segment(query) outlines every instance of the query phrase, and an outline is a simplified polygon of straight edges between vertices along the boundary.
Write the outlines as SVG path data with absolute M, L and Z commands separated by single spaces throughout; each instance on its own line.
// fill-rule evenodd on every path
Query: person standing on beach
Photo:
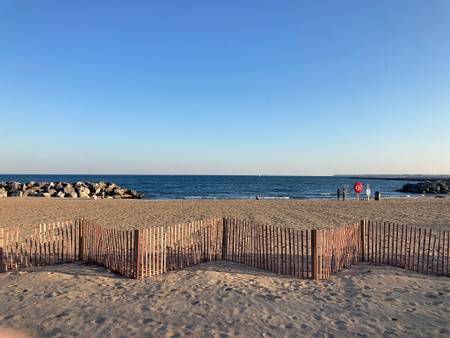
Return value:
M 344 187 L 342 194 L 342 198 L 343 196 L 342 200 L 345 201 L 346 195 L 346 190 Z
M 338 188 L 337 191 L 337 200 L 340 200 L 340 188 Z
M 371 200 L 370 199 L 371 190 L 369 185 L 367 185 L 366 191 L 367 201 Z

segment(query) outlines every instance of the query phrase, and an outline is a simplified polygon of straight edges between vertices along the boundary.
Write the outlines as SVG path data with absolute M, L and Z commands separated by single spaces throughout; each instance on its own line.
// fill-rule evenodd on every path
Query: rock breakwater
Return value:
M 450 181 L 439 180 L 437 181 L 428 181 L 416 183 L 410 183 L 403 185 L 403 187 L 396 191 L 403 192 L 423 194 L 449 194 L 450 188 Z
M 99 181 L 101 182 L 80 182 L 35 182 L 31 181 L 26 183 L 14 182 L 0 182 L 0 197 L 43 197 L 72 198 L 95 199 L 113 198 L 118 199 L 141 199 L 145 196 L 137 191 L 123 188 L 114 183 Z

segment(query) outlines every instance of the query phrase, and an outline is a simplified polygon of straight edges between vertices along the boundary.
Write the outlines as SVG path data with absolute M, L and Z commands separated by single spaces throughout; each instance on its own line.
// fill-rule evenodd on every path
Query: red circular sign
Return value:
M 363 190 L 363 184 L 360 182 L 356 182 L 354 185 L 354 191 L 357 193 L 361 193 Z

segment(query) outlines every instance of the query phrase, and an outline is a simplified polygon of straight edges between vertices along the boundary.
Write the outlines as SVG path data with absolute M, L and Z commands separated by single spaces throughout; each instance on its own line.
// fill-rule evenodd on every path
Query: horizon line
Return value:
M 36 175 L 43 176 L 47 175 L 58 176 L 74 176 L 78 175 L 89 176 L 268 176 L 291 177 L 376 177 L 378 176 L 395 177 L 434 176 L 441 176 L 443 177 L 450 176 L 450 174 L 425 174 L 421 173 L 411 174 L 403 174 L 399 173 L 395 174 L 378 173 L 374 174 L 360 174 L 362 173 L 354 174 L 298 174 L 204 174 L 174 173 L 164 174 L 158 173 L 154 174 L 144 173 L 73 173 L 0 173 L 0 175 L 11 176 L 29 176 Z

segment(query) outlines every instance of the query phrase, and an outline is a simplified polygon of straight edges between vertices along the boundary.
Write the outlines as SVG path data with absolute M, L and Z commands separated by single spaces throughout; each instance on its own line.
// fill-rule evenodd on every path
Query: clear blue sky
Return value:
M 99 1 L 0 1 L 0 173 L 88 173 L 285 174 L 310 175 L 353 173 L 450 173 L 450 0 L 320 1 Z

